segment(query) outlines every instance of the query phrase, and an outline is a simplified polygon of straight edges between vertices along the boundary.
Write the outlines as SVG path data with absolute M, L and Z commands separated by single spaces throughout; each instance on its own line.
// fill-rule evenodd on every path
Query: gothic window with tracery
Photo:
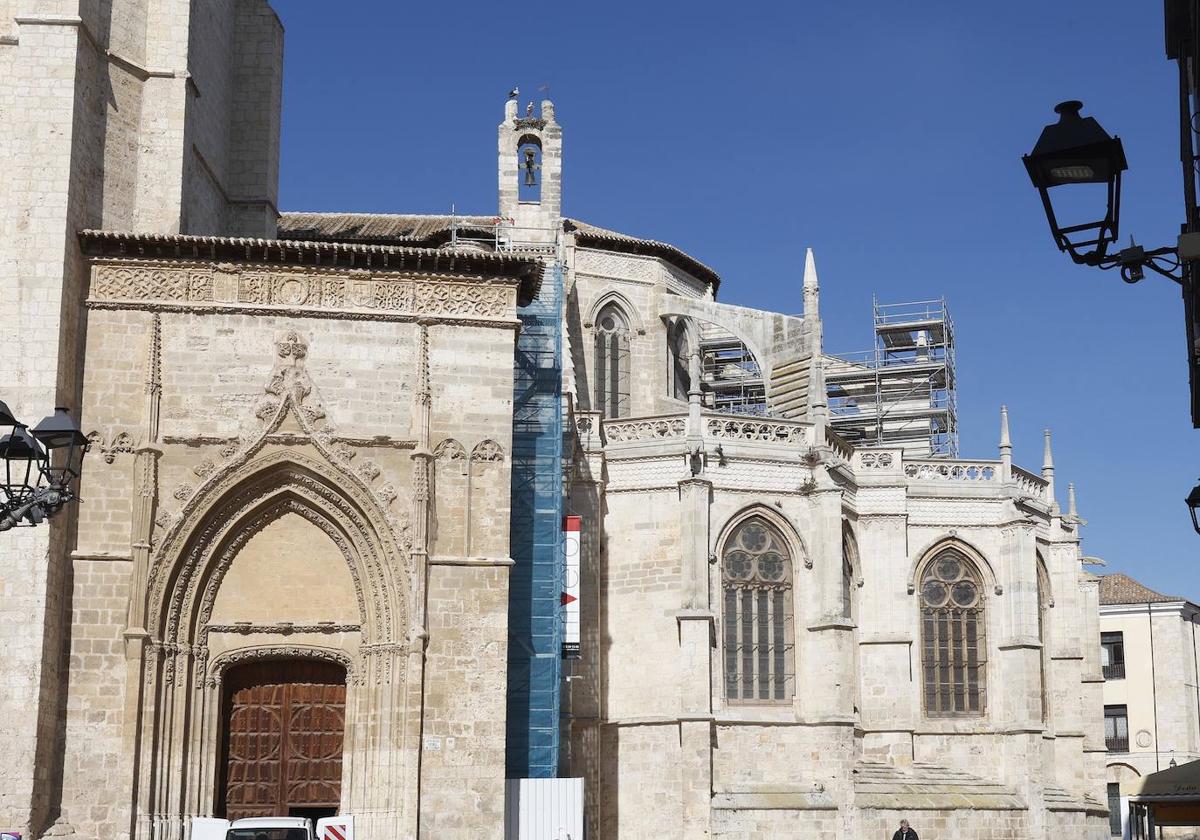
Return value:
M 723 631 L 725 695 L 729 701 L 762 703 L 790 702 L 793 694 L 792 558 L 787 543 L 777 530 L 760 517 L 752 517 L 737 526 L 725 543 L 722 559 L 722 581 L 724 600 Z
M 924 702 L 926 713 L 931 716 L 981 715 L 985 708 L 986 646 L 984 593 L 981 578 L 973 563 L 957 550 L 947 549 L 938 554 L 923 569 L 920 586 L 922 633 Z
M 615 303 L 609 303 L 602 308 L 595 320 L 595 408 L 608 418 L 628 416 L 630 412 L 630 332 L 627 317 Z

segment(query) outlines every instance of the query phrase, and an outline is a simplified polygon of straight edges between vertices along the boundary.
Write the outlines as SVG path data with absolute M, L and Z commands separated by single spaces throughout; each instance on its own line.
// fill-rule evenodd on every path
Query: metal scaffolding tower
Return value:
M 521 326 L 517 339 L 514 366 L 514 408 L 512 450 L 510 551 L 514 563 L 509 576 L 509 610 L 506 766 L 508 779 L 556 777 L 558 768 L 562 631 L 562 521 L 563 509 L 562 310 L 563 264 L 557 260 L 546 265 L 538 298 L 517 310 Z
M 832 427 L 851 443 L 901 447 L 913 454 L 956 457 L 958 453 L 954 326 L 944 299 L 882 305 L 873 299 L 875 347 L 867 352 L 825 357 L 825 373 Z
M 758 415 L 766 414 L 765 386 L 759 363 L 743 342 L 728 331 L 703 321 L 700 325 L 700 339 L 703 397 L 704 406 L 725 412 Z

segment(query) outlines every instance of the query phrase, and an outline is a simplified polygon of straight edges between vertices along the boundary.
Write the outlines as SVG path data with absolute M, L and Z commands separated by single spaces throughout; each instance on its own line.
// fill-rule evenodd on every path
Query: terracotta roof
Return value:
M 605 250 L 657 256 L 689 273 L 699 279 L 712 285 L 715 293 L 720 283 L 720 277 L 713 269 L 674 246 L 668 243 L 631 236 L 572 219 L 564 219 L 564 229 L 575 230 L 578 244 L 589 245 Z
M 278 221 L 279 233 L 293 239 L 352 242 L 399 242 L 437 246 L 448 240 L 452 218 L 460 227 L 490 231 L 496 222 L 495 217 L 473 216 L 377 214 L 367 213 L 290 213 L 282 213 Z
M 491 234 L 497 217 L 485 216 L 415 215 L 350 213 L 284 212 L 278 220 L 279 234 L 293 240 L 407 244 L 425 247 L 437 247 L 449 241 L 452 220 L 456 222 L 460 231 Z M 713 269 L 669 243 L 635 237 L 576 220 L 563 218 L 564 230 L 575 233 L 579 244 L 586 247 L 658 257 L 713 286 L 714 292 L 719 287 L 720 277 Z
M 1164 595 L 1149 588 L 1128 576 L 1120 573 L 1112 573 L 1100 576 L 1100 605 L 1187 601 L 1183 596 Z

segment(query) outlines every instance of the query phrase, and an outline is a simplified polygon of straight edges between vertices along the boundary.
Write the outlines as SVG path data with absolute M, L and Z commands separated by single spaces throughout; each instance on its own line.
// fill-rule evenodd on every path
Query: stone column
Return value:
M 1034 524 L 1022 518 L 1006 523 L 1002 528 L 995 588 L 988 595 L 989 628 L 998 634 L 996 644 L 988 646 L 996 652 L 997 662 L 988 664 L 986 704 L 1000 738 L 999 747 L 1003 754 L 1000 771 L 1003 781 L 1019 790 L 1030 806 L 1028 814 L 1030 835 L 1041 836 L 1044 830 L 1045 812 L 1040 806 L 1046 781 L 1042 774 L 1041 665 L 1042 646 L 1038 635 L 1037 554 Z
M 683 602 L 676 614 L 679 635 L 681 668 L 680 717 L 681 802 L 683 818 L 681 837 L 685 840 L 698 840 L 709 836 L 711 828 L 712 773 L 711 768 L 711 658 L 715 616 L 709 603 L 709 567 L 711 483 L 701 475 L 679 481 L 679 497 Z
M 913 753 L 912 732 L 921 712 L 918 594 L 909 589 L 908 575 L 915 559 L 909 555 L 906 488 L 901 451 L 872 452 L 870 458 L 862 457 L 858 468 L 857 506 L 859 513 L 855 531 L 863 586 L 858 592 L 857 615 L 859 652 L 860 708 L 864 756 L 870 760 L 887 762 L 900 767 L 911 765 Z

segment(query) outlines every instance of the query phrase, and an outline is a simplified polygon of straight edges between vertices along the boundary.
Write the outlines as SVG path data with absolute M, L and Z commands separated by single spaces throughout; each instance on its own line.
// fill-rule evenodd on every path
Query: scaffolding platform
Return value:
M 700 328 L 701 371 L 704 406 L 723 412 L 756 415 L 766 414 L 766 390 L 759 363 L 741 340 L 721 327 L 701 321 Z
M 900 447 L 912 455 L 958 457 L 958 441 L 954 327 L 944 298 L 884 305 L 873 299 L 874 347 L 869 351 L 825 357 L 825 373 L 832 427 L 852 444 Z

